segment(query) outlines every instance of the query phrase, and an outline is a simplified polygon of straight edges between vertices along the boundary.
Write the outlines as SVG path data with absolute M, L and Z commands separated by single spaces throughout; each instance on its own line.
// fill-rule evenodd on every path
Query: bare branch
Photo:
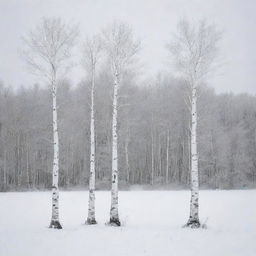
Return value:
M 122 71 L 126 69 L 135 61 L 135 57 L 140 49 L 140 42 L 134 39 L 133 31 L 129 25 L 122 23 L 115 22 L 104 30 L 103 31 L 103 37 L 104 47 L 110 60 L 111 65 L 114 71 L 115 72 L 122 73 Z
M 102 42 L 101 38 L 97 35 L 95 35 L 91 38 L 87 37 L 83 45 L 83 51 L 82 64 L 85 68 L 86 69 L 91 71 L 91 69 L 95 68 L 95 66 L 101 56 L 102 50 Z
M 67 61 L 71 56 L 71 50 L 74 45 L 78 35 L 78 30 L 77 26 L 70 26 L 65 24 L 58 18 L 43 18 L 40 24 L 32 31 L 26 36 L 22 37 L 22 40 L 24 44 L 24 49 L 21 53 L 24 60 L 25 60 L 32 71 L 33 74 L 38 74 L 46 78 L 48 82 L 51 82 L 53 76 L 66 71 L 69 64 Z
M 201 22 L 197 26 L 189 24 L 187 20 L 181 20 L 177 27 L 177 33 L 174 37 L 174 41 L 168 45 L 168 48 L 173 57 L 174 63 L 177 68 L 177 71 L 183 75 L 185 79 L 192 83 L 196 80 L 199 82 L 214 70 L 212 69 L 217 67 L 218 45 L 222 35 L 217 29 L 215 25 L 211 25 L 207 24 L 205 20 L 199 21 Z

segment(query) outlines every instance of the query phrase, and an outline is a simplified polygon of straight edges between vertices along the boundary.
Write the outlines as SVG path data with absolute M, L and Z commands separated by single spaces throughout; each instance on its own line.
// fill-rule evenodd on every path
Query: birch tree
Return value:
M 90 75 L 91 85 L 91 95 L 90 118 L 90 164 L 89 187 L 89 192 L 88 215 L 86 223 L 87 225 L 97 224 L 95 217 L 95 118 L 94 109 L 95 109 L 94 105 L 95 83 L 95 79 L 96 65 L 98 62 L 99 56 L 101 49 L 101 41 L 98 36 L 94 36 L 91 40 L 88 37 L 84 45 L 84 64 Z
M 57 79 L 66 72 L 69 65 L 68 59 L 69 60 L 71 56 L 71 50 L 73 47 L 78 34 L 77 26 L 70 26 L 64 23 L 59 18 L 43 18 L 40 24 L 23 39 L 25 46 L 23 53 L 24 58 L 34 74 L 39 75 L 44 78 L 48 85 L 51 86 L 52 94 L 52 113 L 53 135 L 53 159 L 52 182 L 52 216 L 49 228 L 63 229 L 59 221 L 59 191 L 58 187 L 59 171 L 59 138 L 58 129 L 57 106 Z
M 189 219 L 185 226 L 193 228 L 199 228 L 201 225 L 199 219 L 199 184 L 198 161 L 197 138 L 197 126 L 198 122 L 197 115 L 198 86 L 206 79 L 208 75 L 216 66 L 216 62 L 218 50 L 218 43 L 221 37 L 221 35 L 214 25 L 210 25 L 203 21 L 202 21 L 196 26 L 190 24 L 185 20 L 181 20 L 177 27 L 177 33 L 173 42 L 168 46 L 177 68 L 177 70 L 183 77 L 186 81 L 189 87 L 189 107 L 191 114 L 191 122 L 190 126 L 191 140 L 191 164 L 190 168 L 191 174 L 190 178 L 191 186 L 190 214 Z
M 132 29 L 128 25 L 124 23 L 119 23 L 115 22 L 109 27 L 104 30 L 103 33 L 104 46 L 106 51 L 111 68 L 113 79 L 113 88 L 112 121 L 112 177 L 111 200 L 110 219 L 109 224 L 115 226 L 120 226 L 121 224 L 119 219 L 118 208 L 118 129 L 117 125 L 118 119 L 118 94 L 123 73 L 130 65 L 133 61 L 135 56 L 137 53 L 139 48 L 139 44 L 134 38 Z

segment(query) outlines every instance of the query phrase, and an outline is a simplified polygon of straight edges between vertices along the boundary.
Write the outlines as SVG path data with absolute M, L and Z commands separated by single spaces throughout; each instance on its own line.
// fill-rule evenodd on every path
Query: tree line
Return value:
M 183 81 L 174 79 L 170 76 L 157 77 L 150 87 L 146 84 L 140 85 L 130 77 L 126 78 L 125 85 L 121 87 L 121 98 L 119 130 L 120 174 L 120 187 L 125 189 L 132 185 L 148 185 L 178 187 L 189 187 L 189 139 L 190 135 L 188 130 L 189 112 L 184 100 L 186 87 Z M 199 149 L 200 186 L 205 188 L 220 189 L 231 189 L 245 187 L 255 187 L 256 177 L 256 97 L 245 94 L 235 95 L 231 93 L 216 94 L 214 89 L 205 86 L 200 87 L 198 139 Z M 43 189 L 51 188 L 52 148 L 50 90 L 36 85 L 32 88 L 21 88 L 14 91 L 1 83 L 0 91 L 1 103 L 0 147 L 1 159 L 1 191 L 8 190 Z M 89 81 L 83 81 L 77 86 L 72 85 L 67 79 L 59 82 L 58 100 L 59 104 L 60 158 L 60 176 L 59 183 L 62 188 L 84 188 L 88 186 L 89 172 L 90 109 L 88 104 L 90 97 Z M 111 173 L 111 81 L 104 69 L 99 74 L 95 89 L 96 159 L 96 189 L 108 189 L 110 185 Z M 152 164 L 152 136 L 154 150 L 153 159 L 154 181 L 151 176 Z M 169 164 L 167 169 L 167 151 L 169 147 Z

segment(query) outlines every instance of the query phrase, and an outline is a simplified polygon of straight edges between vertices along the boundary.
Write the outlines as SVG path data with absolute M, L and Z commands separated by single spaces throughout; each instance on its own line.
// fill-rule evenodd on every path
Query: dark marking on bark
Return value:
M 84 223 L 87 225 L 93 225 L 97 224 L 97 220 L 96 222 L 95 218 L 87 218 L 86 222 Z
M 121 226 L 121 224 L 119 218 L 112 218 L 114 217 L 110 218 L 110 220 L 108 224 L 108 225 L 117 227 Z
M 62 229 L 62 227 L 59 221 L 57 220 L 51 220 L 51 222 L 49 228 L 60 229 Z
M 193 229 L 198 228 L 202 227 L 201 226 L 200 222 L 198 218 L 194 219 L 196 218 L 192 218 L 192 216 L 190 216 L 188 222 L 182 227 L 189 227 Z

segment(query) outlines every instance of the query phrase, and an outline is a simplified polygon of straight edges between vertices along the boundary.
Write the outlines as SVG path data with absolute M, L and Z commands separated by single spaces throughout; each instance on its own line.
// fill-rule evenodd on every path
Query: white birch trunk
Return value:
M 57 108 L 56 95 L 57 91 L 56 84 L 55 75 L 54 78 L 52 82 L 52 90 L 53 110 L 53 134 L 54 154 L 53 163 L 52 184 L 52 217 L 50 225 L 50 228 L 55 228 L 60 229 L 62 228 L 59 221 L 59 191 L 58 187 L 59 169 L 59 139 L 58 135 L 57 116 Z
M 112 131 L 112 179 L 111 200 L 110 221 L 110 225 L 120 226 L 119 216 L 118 211 L 118 146 L 117 125 L 117 107 L 119 80 L 119 75 L 116 71 L 114 79 L 114 85 L 113 106 L 113 110 Z
M 95 217 L 95 127 L 94 106 L 94 100 L 95 80 L 95 68 L 93 65 L 92 69 L 91 94 L 91 111 L 90 132 L 90 167 L 89 188 L 89 196 L 88 213 L 88 217 L 86 223 L 89 224 L 95 224 L 97 223 Z
M 189 123 L 188 127 L 190 127 L 189 131 L 188 132 L 188 168 L 190 171 L 191 165 L 191 124 Z M 186 175 L 186 182 L 188 185 L 189 180 L 188 175 Z
M 195 83 L 193 83 L 192 90 L 192 95 L 191 122 L 191 190 L 190 211 L 190 216 L 187 225 L 193 227 L 191 228 L 196 228 L 200 227 L 199 216 L 198 211 L 199 213 L 199 187 L 198 162 L 197 141 L 197 87 Z
M 161 156 L 161 149 L 162 151 L 161 146 L 161 142 L 159 137 L 159 155 L 158 153 L 159 161 L 159 171 L 158 176 L 161 177 L 162 173 L 162 162 L 161 159 L 162 161 Z
M 129 157 L 129 133 L 127 130 L 127 133 L 125 143 L 125 154 L 126 158 L 125 156 L 126 160 L 126 180 L 127 184 L 129 184 L 130 178 L 130 172 Z
M 165 181 L 167 185 L 169 182 L 169 131 L 167 131 L 167 140 L 166 144 L 167 142 L 166 149 L 166 170 Z
M 30 188 L 30 182 L 29 167 L 29 149 L 27 145 L 26 158 L 26 178 L 27 188 Z
M 6 165 L 7 161 L 7 152 L 8 151 L 4 150 L 4 165 L 3 169 L 4 173 L 3 181 L 4 185 L 4 192 L 7 188 L 7 184 L 8 186 L 7 181 L 7 163 Z
M 17 178 L 18 188 L 22 187 L 21 186 L 21 177 L 22 175 L 20 165 L 20 134 L 18 134 L 17 143 Z
M 154 141 L 153 130 L 151 130 L 151 185 L 154 185 Z

